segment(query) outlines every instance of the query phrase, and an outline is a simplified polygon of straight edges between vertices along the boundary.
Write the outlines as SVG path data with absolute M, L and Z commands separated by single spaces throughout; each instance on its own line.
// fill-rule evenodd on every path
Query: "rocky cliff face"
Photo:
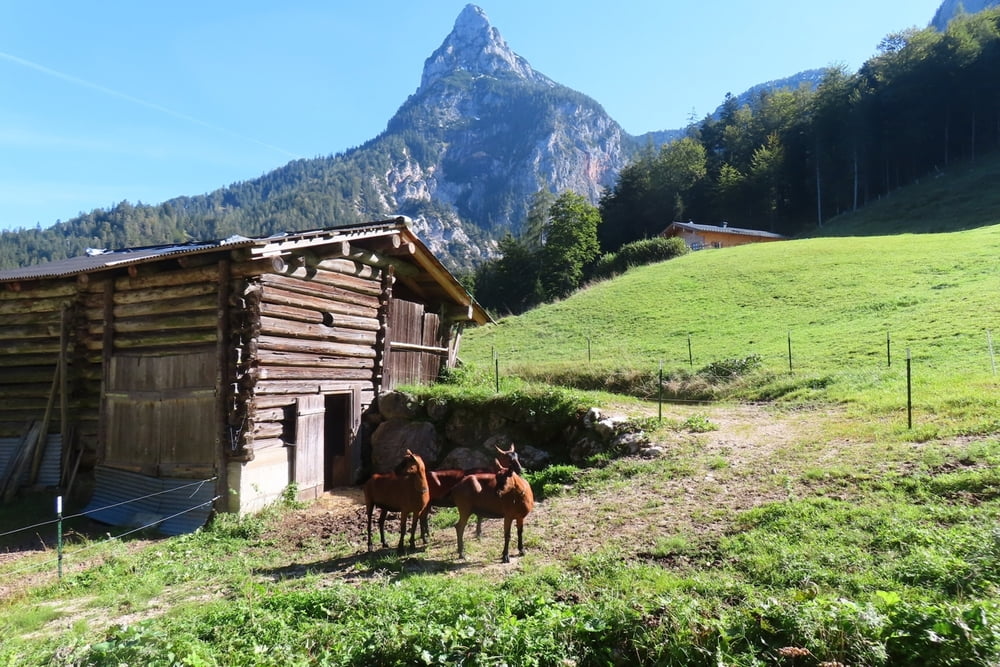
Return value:
M 527 81 L 535 81 L 550 85 L 555 84 L 546 77 L 534 71 L 526 61 L 510 49 L 496 28 L 491 25 L 484 11 L 471 3 L 465 7 L 457 19 L 452 31 L 437 50 L 426 60 L 418 94 L 454 72 L 465 71 L 474 75 L 503 77 L 512 76 Z
M 533 69 L 525 59 L 513 52 L 479 6 L 467 5 L 440 47 L 426 60 L 420 86 L 389 122 L 385 133 L 364 149 L 390 152 L 390 168 L 377 178 L 384 213 L 403 213 L 413 218 L 418 231 L 435 252 L 459 265 L 473 263 L 489 253 L 489 248 L 471 248 L 471 229 L 479 230 L 494 240 L 507 231 L 518 232 L 533 194 L 544 187 L 554 192 L 572 190 L 595 202 L 626 162 L 636 142 L 590 98 L 559 85 Z
M 1000 0 L 944 0 L 936 12 L 930 24 L 940 31 L 944 31 L 949 21 L 961 12 L 970 13 L 976 13 L 988 8 L 1000 6 Z

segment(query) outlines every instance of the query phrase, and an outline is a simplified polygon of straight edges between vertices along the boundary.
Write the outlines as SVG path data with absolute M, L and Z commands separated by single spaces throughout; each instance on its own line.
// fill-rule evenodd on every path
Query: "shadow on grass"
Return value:
M 454 559 L 444 560 L 423 558 L 421 554 L 426 551 L 426 547 L 419 547 L 401 556 L 397 555 L 394 548 L 376 550 L 370 553 L 366 552 L 340 557 L 303 563 L 292 563 L 286 566 L 256 570 L 255 574 L 277 581 L 302 578 L 310 575 L 336 573 L 347 579 L 367 579 L 389 577 L 393 579 L 402 579 L 410 576 L 454 572 L 461 571 L 473 563 Z

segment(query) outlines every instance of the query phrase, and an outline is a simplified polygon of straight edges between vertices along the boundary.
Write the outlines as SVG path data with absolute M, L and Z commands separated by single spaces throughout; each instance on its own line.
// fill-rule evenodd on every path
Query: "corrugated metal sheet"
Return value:
M 113 526 L 135 528 L 149 527 L 171 536 L 193 532 L 206 523 L 212 511 L 216 485 L 214 480 L 199 480 L 168 478 L 157 478 L 98 465 L 95 469 L 95 486 L 92 498 L 84 512 L 90 518 Z
M 725 233 L 735 235 L 750 236 L 774 239 L 783 239 L 787 238 L 779 234 L 758 230 L 732 227 L 720 225 L 713 225 L 694 223 L 674 222 L 667 228 L 674 227 L 690 231 L 699 232 L 706 232 Z
M 278 246 L 313 240 L 351 239 L 370 235 L 375 236 L 387 233 L 393 227 L 401 224 L 402 217 L 390 221 L 291 233 L 284 233 L 262 238 L 251 238 L 236 236 L 220 240 L 143 247 L 109 251 L 104 249 L 90 250 L 86 256 L 69 258 L 38 265 L 0 271 L 0 282 L 34 279 L 65 277 L 94 272 L 115 267 L 132 265 L 173 255 L 189 255 L 215 250 L 222 247 L 231 248 L 252 247 L 265 248 L 272 245 Z
M 60 481 L 61 451 L 61 434 L 49 434 L 36 484 L 44 486 L 58 486 Z M 13 459 L 20 443 L 20 438 L 0 438 L 0 478 L 4 475 L 8 466 Z M 19 486 L 23 487 L 29 484 L 30 469 L 26 468 L 20 479 Z

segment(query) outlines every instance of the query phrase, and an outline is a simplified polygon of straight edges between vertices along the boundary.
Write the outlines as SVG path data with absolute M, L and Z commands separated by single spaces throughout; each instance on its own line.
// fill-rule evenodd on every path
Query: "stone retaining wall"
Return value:
M 582 466 L 593 456 L 604 453 L 634 453 L 647 444 L 645 436 L 624 418 L 603 415 L 596 407 L 573 415 L 542 418 L 526 409 L 500 404 L 485 406 L 432 398 L 425 402 L 408 393 L 396 391 L 380 395 L 365 419 L 368 434 L 366 452 L 370 457 L 370 472 L 389 472 L 399 461 L 407 448 L 423 458 L 429 469 L 458 468 L 468 470 L 480 468 L 492 469 L 497 447 L 506 449 L 514 445 L 526 470 L 537 470 L 551 464 L 564 463 Z

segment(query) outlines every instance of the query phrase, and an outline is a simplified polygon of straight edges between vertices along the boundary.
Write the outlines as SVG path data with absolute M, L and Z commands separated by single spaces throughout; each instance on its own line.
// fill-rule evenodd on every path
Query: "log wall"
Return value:
M 84 470 L 102 462 L 150 474 L 196 477 L 235 474 L 261 452 L 277 476 L 282 461 L 295 462 L 287 446 L 295 440 L 296 408 L 304 396 L 350 395 L 346 406 L 356 433 L 361 415 L 381 392 L 403 383 L 434 381 L 453 350 L 448 325 L 442 326 L 443 315 L 425 312 L 418 283 L 410 284 L 407 301 L 393 295 L 395 272 L 414 268 L 389 261 L 373 252 L 354 252 L 345 244 L 335 258 L 311 255 L 256 258 L 226 251 L 197 257 L 165 257 L 140 264 L 71 277 L 0 285 L 0 437 L 20 437 L 29 422 L 50 411 L 49 433 L 64 433 L 63 441 Z M 248 470 L 236 485 L 265 471 Z M 56 377 L 61 358 L 65 363 L 65 377 Z
M 232 309 L 232 353 L 235 359 L 236 393 L 229 426 L 238 435 L 239 456 L 251 459 L 264 450 L 289 444 L 294 438 L 294 408 L 299 397 L 348 391 L 359 392 L 363 409 L 373 402 L 381 380 L 382 370 L 378 349 L 384 336 L 386 321 L 384 285 L 387 276 L 381 268 L 338 257 L 273 273 L 274 263 L 249 263 L 234 270 L 233 299 L 237 307 Z

